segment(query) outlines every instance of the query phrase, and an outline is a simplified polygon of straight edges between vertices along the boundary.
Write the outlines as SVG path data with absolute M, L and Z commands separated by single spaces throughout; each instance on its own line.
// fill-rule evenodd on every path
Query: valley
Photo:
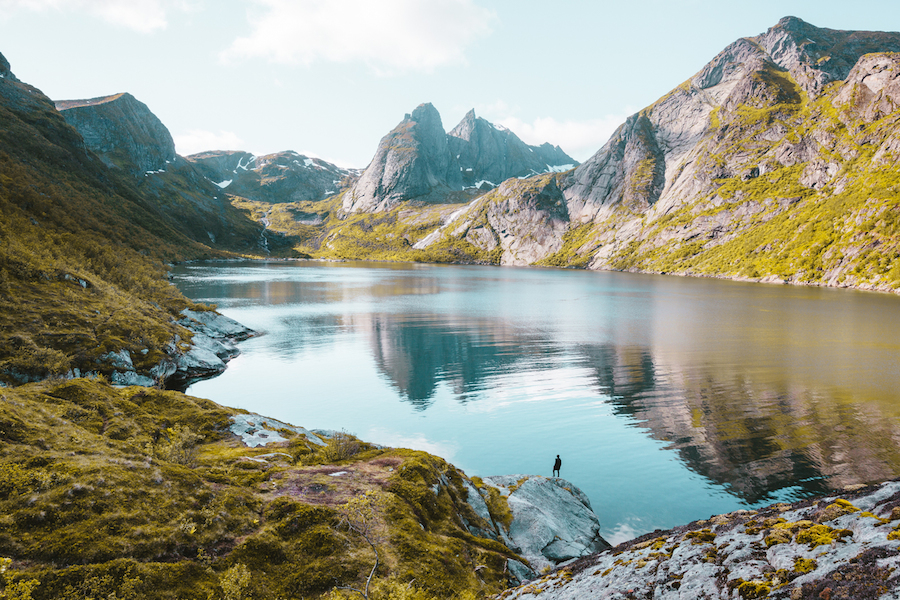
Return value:
M 723 597 L 762 598 L 894 597 L 898 551 L 896 476 L 894 401 L 883 391 L 895 347 L 886 340 L 863 365 L 834 362 L 815 390 L 797 382 L 809 368 L 788 349 L 797 367 L 771 385 L 709 361 L 698 366 L 662 342 L 604 343 L 594 339 L 557 347 L 531 330 L 495 315 L 470 322 L 396 322 L 379 314 L 339 323 L 370 341 L 379 374 L 415 410 L 425 410 L 449 388 L 475 397 L 496 372 L 545 354 L 591 370 L 590 394 L 612 419 L 641 423 L 640 443 L 668 448 L 698 486 L 720 486 L 751 508 L 626 540 L 610 553 L 590 503 L 577 483 L 530 474 L 474 477 L 431 453 L 376 445 L 343 431 L 317 431 L 176 391 L 220 373 L 259 333 L 222 318 L 208 298 L 191 299 L 172 284 L 172 268 L 212 260 L 317 266 L 306 259 L 496 267 L 563 276 L 561 269 L 700 277 L 896 293 L 900 288 L 900 33 L 834 30 L 786 17 L 761 34 L 736 40 L 676 88 L 628 118 L 595 154 L 580 164 L 557 145 L 532 145 L 470 111 L 448 132 L 432 103 L 415 106 L 381 139 L 367 168 L 349 168 L 291 150 L 262 154 L 221 147 L 182 157 L 166 125 L 132 93 L 53 101 L 0 61 L 0 595 L 6 598 L 381 598 L 577 597 L 585 590 L 611 590 L 620 597 Z M 827 338 L 816 349 L 841 349 L 844 338 Z M 532 346 L 528 359 L 512 356 Z

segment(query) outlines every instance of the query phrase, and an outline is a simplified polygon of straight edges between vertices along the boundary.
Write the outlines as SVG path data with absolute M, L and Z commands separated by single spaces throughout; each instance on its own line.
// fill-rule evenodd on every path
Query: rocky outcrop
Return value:
M 475 114 L 474 110 L 470 110 L 456 127 L 448 133 L 449 146 L 458 163 L 464 186 L 489 189 L 512 177 L 524 177 L 551 171 L 563 171 L 573 168 L 578 163 L 560 148 L 546 143 L 540 146 L 529 146 L 508 129 L 493 124 Z
M 540 173 L 566 171 L 577 163 L 559 148 L 545 144 L 538 147 L 526 145 L 510 131 L 495 126 L 469 112 L 449 134 L 444 131 L 438 111 L 430 104 L 421 104 L 380 142 L 374 158 L 355 185 L 344 194 L 342 209 L 344 213 L 385 211 L 405 200 L 432 202 L 460 201 L 459 192 L 467 189 L 491 189 L 510 177 L 522 177 Z
M 569 227 L 569 216 L 566 202 L 558 183 L 562 175 L 546 174 L 526 179 L 510 179 L 501 184 L 499 188 L 477 199 L 461 210 L 453 214 L 444 226 L 415 244 L 414 248 L 421 249 L 427 248 L 447 233 L 454 237 L 462 239 L 482 250 L 499 253 L 498 263 L 502 265 L 518 266 L 531 264 L 559 250 L 563 243 L 563 236 Z
M 865 122 L 872 123 L 896 111 L 900 105 L 900 52 L 889 54 L 876 54 L 864 56 L 858 61 L 849 74 L 845 84 L 832 103 L 837 107 L 849 107 L 862 117 Z
M 18 80 L 15 76 L 11 71 L 10 64 L 4 56 L 0 52 L 0 79 L 8 79 L 6 80 L 17 82 Z
M 396 127 L 380 141 L 376 154 L 356 184 L 345 193 L 343 201 L 344 213 L 361 212 L 379 212 L 387 209 L 401 201 L 413 199 L 434 199 L 462 189 L 462 177 L 450 154 L 448 141 L 438 112 L 429 102 L 419 106 Z
M 795 17 L 786 17 L 755 40 L 778 65 L 788 71 L 801 88 L 811 96 L 818 96 L 829 82 L 845 80 L 860 57 L 871 53 L 900 52 L 900 39 L 896 33 L 859 31 L 842 31 L 816 27 Z
M 508 549 L 504 554 L 514 554 L 525 561 L 507 557 L 505 570 L 518 582 L 535 578 L 538 572 L 544 572 L 562 563 L 606 549 L 610 546 L 599 533 L 599 522 L 586 495 L 578 488 L 564 479 L 527 475 L 498 476 L 472 480 L 446 462 L 447 469 L 430 481 L 430 501 L 439 498 L 451 498 L 455 506 L 453 521 L 461 524 L 467 534 L 501 543 Z M 338 432 L 311 431 L 255 414 L 236 414 L 231 417 L 230 431 L 250 448 L 287 443 L 286 435 L 301 435 L 312 444 L 324 447 L 326 439 L 347 435 Z M 342 470 L 332 471 L 331 476 L 349 476 L 357 467 L 351 462 Z M 260 461 L 265 462 L 271 455 L 259 455 Z
M 792 504 L 777 504 L 757 511 L 740 510 L 666 531 L 657 531 L 570 564 L 527 585 L 503 593 L 504 599 L 572 600 L 590 597 L 675 599 L 696 598 L 724 599 L 743 598 L 813 599 L 836 598 L 894 598 L 900 594 L 900 572 L 895 568 L 900 562 L 900 481 L 891 481 L 877 486 Z
M 258 333 L 225 316 L 213 311 L 196 311 L 184 309 L 178 323 L 191 333 L 190 343 L 183 343 L 179 338 L 165 347 L 166 358 L 155 365 L 147 372 L 136 372 L 130 350 L 124 349 L 102 356 L 99 367 L 104 370 L 111 370 L 110 381 L 118 385 L 134 385 L 145 386 L 164 385 L 169 389 L 185 389 L 194 381 L 219 375 L 225 370 L 227 362 L 240 354 L 235 344 L 254 336 Z M 82 372 L 72 372 L 71 377 L 81 376 Z
M 84 100 L 68 100 L 55 102 L 56 106 L 68 122 L 80 132 L 87 147 L 98 155 L 110 167 L 123 169 L 135 175 L 164 170 L 176 157 L 174 142 L 168 130 L 146 105 L 126 92 L 114 95 Z
M 313 158 L 290 151 L 258 156 L 238 151 L 209 151 L 185 157 L 196 166 L 201 173 L 227 194 L 241 197 L 251 200 L 272 203 L 307 201 L 318 201 L 341 192 L 359 175 L 359 170 L 342 168 L 318 158 Z
M 580 489 L 564 479 L 522 475 L 484 477 L 485 484 L 499 491 L 506 501 L 513 518 L 508 527 L 498 527 L 498 532 L 506 545 L 527 560 L 535 573 L 569 560 L 604 550 L 611 546 L 599 534 L 599 520 L 592 510 L 589 499 Z

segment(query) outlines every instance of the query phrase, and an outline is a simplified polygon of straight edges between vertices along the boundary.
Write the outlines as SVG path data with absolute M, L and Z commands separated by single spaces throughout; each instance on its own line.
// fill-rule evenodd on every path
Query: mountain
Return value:
M 561 207 L 520 213 L 518 218 L 554 224 L 520 232 L 508 244 L 525 243 L 535 236 L 556 238 L 538 253 L 521 260 L 505 254 L 500 262 L 729 277 L 756 280 L 894 290 L 900 286 L 900 208 L 896 204 L 900 150 L 900 91 L 900 33 L 838 31 L 818 28 L 788 16 L 762 35 L 735 41 L 688 81 L 627 120 L 594 156 L 557 182 L 565 199 Z M 491 223 L 475 238 L 461 225 L 414 246 L 422 250 L 464 243 L 474 246 L 473 254 L 487 250 L 501 232 Z M 482 199 L 453 216 L 456 223 L 475 223 L 485 203 L 506 202 L 507 191 Z M 562 232 L 557 226 L 558 218 L 568 223 Z
M 343 195 L 342 210 L 344 214 L 387 211 L 403 201 L 415 200 L 433 203 L 458 201 L 471 196 L 472 191 L 492 188 L 510 177 L 522 177 L 549 171 L 570 169 L 577 163 L 559 148 L 545 144 L 539 147 L 528 146 L 511 132 L 497 127 L 469 112 L 449 134 L 444 131 L 439 113 L 429 102 L 420 105 L 380 141 L 374 157 L 357 182 Z M 469 196 L 460 193 L 470 189 Z
M 465 187 L 473 186 L 481 189 L 497 187 L 500 183 L 510 178 L 534 175 L 550 171 L 566 171 L 578 164 L 560 148 L 546 143 L 539 146 L 531 146 L 524 143 L 511 131 L 501 126 L 494 125 L 480 117 L 476 117 L 474 110 L 470 110 L 456 127 L 447 134 L 451 153 L 456 156 Z
M 67 122 L 80 132 L 88 148 L 99 156 L 108 166 L 122 168 L 134 174 L 164 170 L 176 157 L 174 142 L 168 130 L 146 105 L 126 92 L 114 95 L 84 100 L 68 100 L 55 102 L 55 106 L 63 115 Z
M 134 162 L 144 156 L 162 160 L 168 154 L 155 148 L 117 154 L 120 166 L 90 149 L 102 139 L 115 139 L 119 132 L 160 131 L 135 102 L 121 96 L 93 109 L 113 115 L 114 124 L 88 143 L 40 90 L 18 80 L 0 54 L 0 240 L 0 382 L 13 383 L 80 374 L 140 376 L 144 382 L 160 382 L 177 372 L 189 376 L 207 370 L 214 362 L 224 369 L 223 361 L 211 351 L 206 362 L 195 361 L 189 341 L 195 336 L 181 311 L 195 306 L 168 284 L 163 262 L 226 255 L 228 251 L 255 248 L 260 228 L 239 211 L 202 197 L 204 191 L 150 183 Z M 143 125 L 130 123 L 128 116 L 149 120 Z M 158 145 L 166 136 L 152 138 Z
M 229 194 L 260 202 L 277 203 L 307 201 L 318 201 L 341 192 L 359 174 L 359 170 L 342 168 L 318 158 L 313 158 L 290 151 L 259 156 L 239 151 L 208 151 L 185 157 L 207 178 Z

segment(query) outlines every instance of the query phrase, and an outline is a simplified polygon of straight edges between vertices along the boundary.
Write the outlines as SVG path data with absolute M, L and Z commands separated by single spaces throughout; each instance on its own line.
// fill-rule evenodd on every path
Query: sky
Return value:
M 420 103 L 431 102 L 440 112 L 445 130 L 451 130 L 470 109 L 493 123 L 504 125 L 530 144 L 551 142 L 582 162 L 599 149 L 626 117 L 653 102 L 690 77 L 735 39 L 761 34 L 789 14 L 817 26 L 838 29 L 900 31 L 900 4 L 895 0 L 761 0 L 750 2 L 695 0 L 558 0 L 554 3 L 525 0 L 0 0 L 0 49 L 16 76 L 55 100 L 93 98 L 127 91 L 143 102 L 170 130 L 180 155 L 209 150 L 244 150 L 260 155 L 289 149 L 348 167 L 366 167 L 381 138 Z

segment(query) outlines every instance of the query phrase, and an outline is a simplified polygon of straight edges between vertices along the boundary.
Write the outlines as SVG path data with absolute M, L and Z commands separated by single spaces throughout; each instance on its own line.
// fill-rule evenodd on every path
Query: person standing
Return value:
M 553 466 L 553 472 L 555 477 L 559 477 L 559 473 L 561 465 L 561 460 L 559 455 L 557 455 Z

